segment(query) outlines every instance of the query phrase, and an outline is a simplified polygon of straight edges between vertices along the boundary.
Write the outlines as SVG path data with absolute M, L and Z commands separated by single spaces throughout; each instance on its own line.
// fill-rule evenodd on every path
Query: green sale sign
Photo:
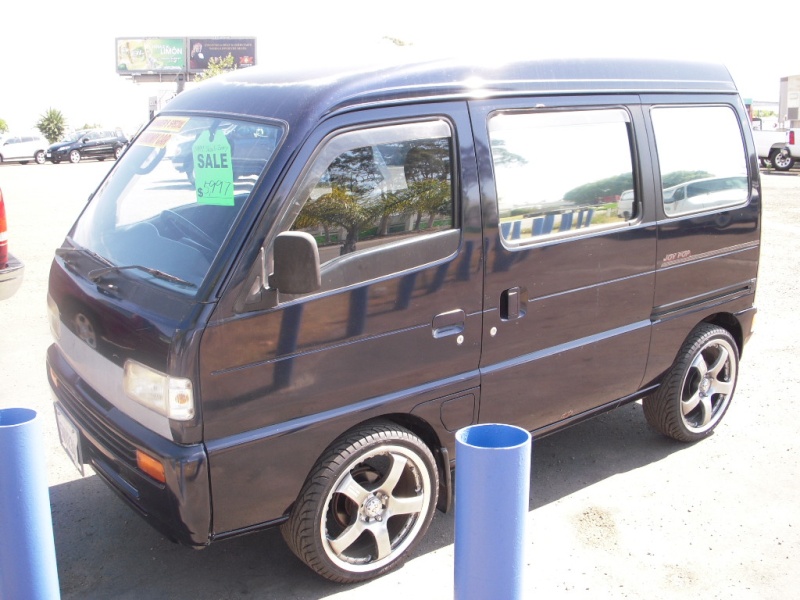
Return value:
M 231 147 L 225 135 L 221 133 L 213 136 L 209 131 L 204 131 L 197 139 L 192 148 L 193 154 L 196 194 L 198 204 L 209 204 L 227 206 L 234 206 L 234 190 Z

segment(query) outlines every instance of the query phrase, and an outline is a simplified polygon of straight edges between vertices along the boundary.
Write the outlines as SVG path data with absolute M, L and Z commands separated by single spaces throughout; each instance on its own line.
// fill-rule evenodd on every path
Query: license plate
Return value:
M 84 475 L 84 471 L 81 452 L 80 439 L 80 434 L 67 415 L 55 404 L 56 420 L 61 444 L 82 476 Z

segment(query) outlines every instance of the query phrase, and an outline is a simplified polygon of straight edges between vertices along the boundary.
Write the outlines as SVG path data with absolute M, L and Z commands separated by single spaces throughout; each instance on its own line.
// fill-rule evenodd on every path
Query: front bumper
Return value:
M 45 160 L 52 162 L 60 162 L 69 160 L 70 150 L 64 150 L 50 151 L 48 150 L 45 154 Z
M 9 253 L 7 266 L 0 270 L 0 300 L 4 300 L 14 295 L 21 285 L 24 277 L 24 264 Z
M 161 533 L 173 541 L 195 547 L 208 545 L 211 537 L 211 509 L 208 464 L 205 448 L 203 444 L 179 445 L 156 434 L 130 418 L 92 390 L 78 375 L 64 359 L 56 345 L 52 345 L 47 352 L 48 377 L 55 403 L 78 431 L 81 461 L 89 465 L 123 501 Z M 156 481 L 137 468 L 136 455 L 138 449 L 160 460 L 165 467 L 166 484 Z

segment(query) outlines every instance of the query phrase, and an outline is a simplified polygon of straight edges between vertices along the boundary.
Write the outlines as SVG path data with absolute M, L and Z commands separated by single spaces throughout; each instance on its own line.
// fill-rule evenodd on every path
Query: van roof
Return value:
M 276 66 L 257 66 L 239 70 L 214 78 L 180 94 L 170 102 L 165 113 L 187 111 L 206 111 L 283 119 L 291 123 L 299 117 L 315 119 L 332 113 L 364 107 L 407 103 L 413 100 L 439 101 L 516 95 L 534 93 L 544 95 L 583 93 L 683 92 L 736 93 L 736 87 L 727 69 L 717 63 L 647 59 L 590 59 L 521 60 L 510 62 L 471 62 L 455 59 L 446 59 L 417 62 L 384 62 L 375 65 L 291 68 Z

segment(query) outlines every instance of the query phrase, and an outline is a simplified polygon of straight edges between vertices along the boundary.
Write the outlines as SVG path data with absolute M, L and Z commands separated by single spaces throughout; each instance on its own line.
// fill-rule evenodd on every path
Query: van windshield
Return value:
M 71 237 L 71 242 L 108 262 L 103 272 L 123 269 L 128 273 L 194 296 L 256 183 L 274 153 L 282 131 L 279 126 L 221 118 L 190 116 L 161 116 L 151 122 L 116 164 L 77 222 Z

